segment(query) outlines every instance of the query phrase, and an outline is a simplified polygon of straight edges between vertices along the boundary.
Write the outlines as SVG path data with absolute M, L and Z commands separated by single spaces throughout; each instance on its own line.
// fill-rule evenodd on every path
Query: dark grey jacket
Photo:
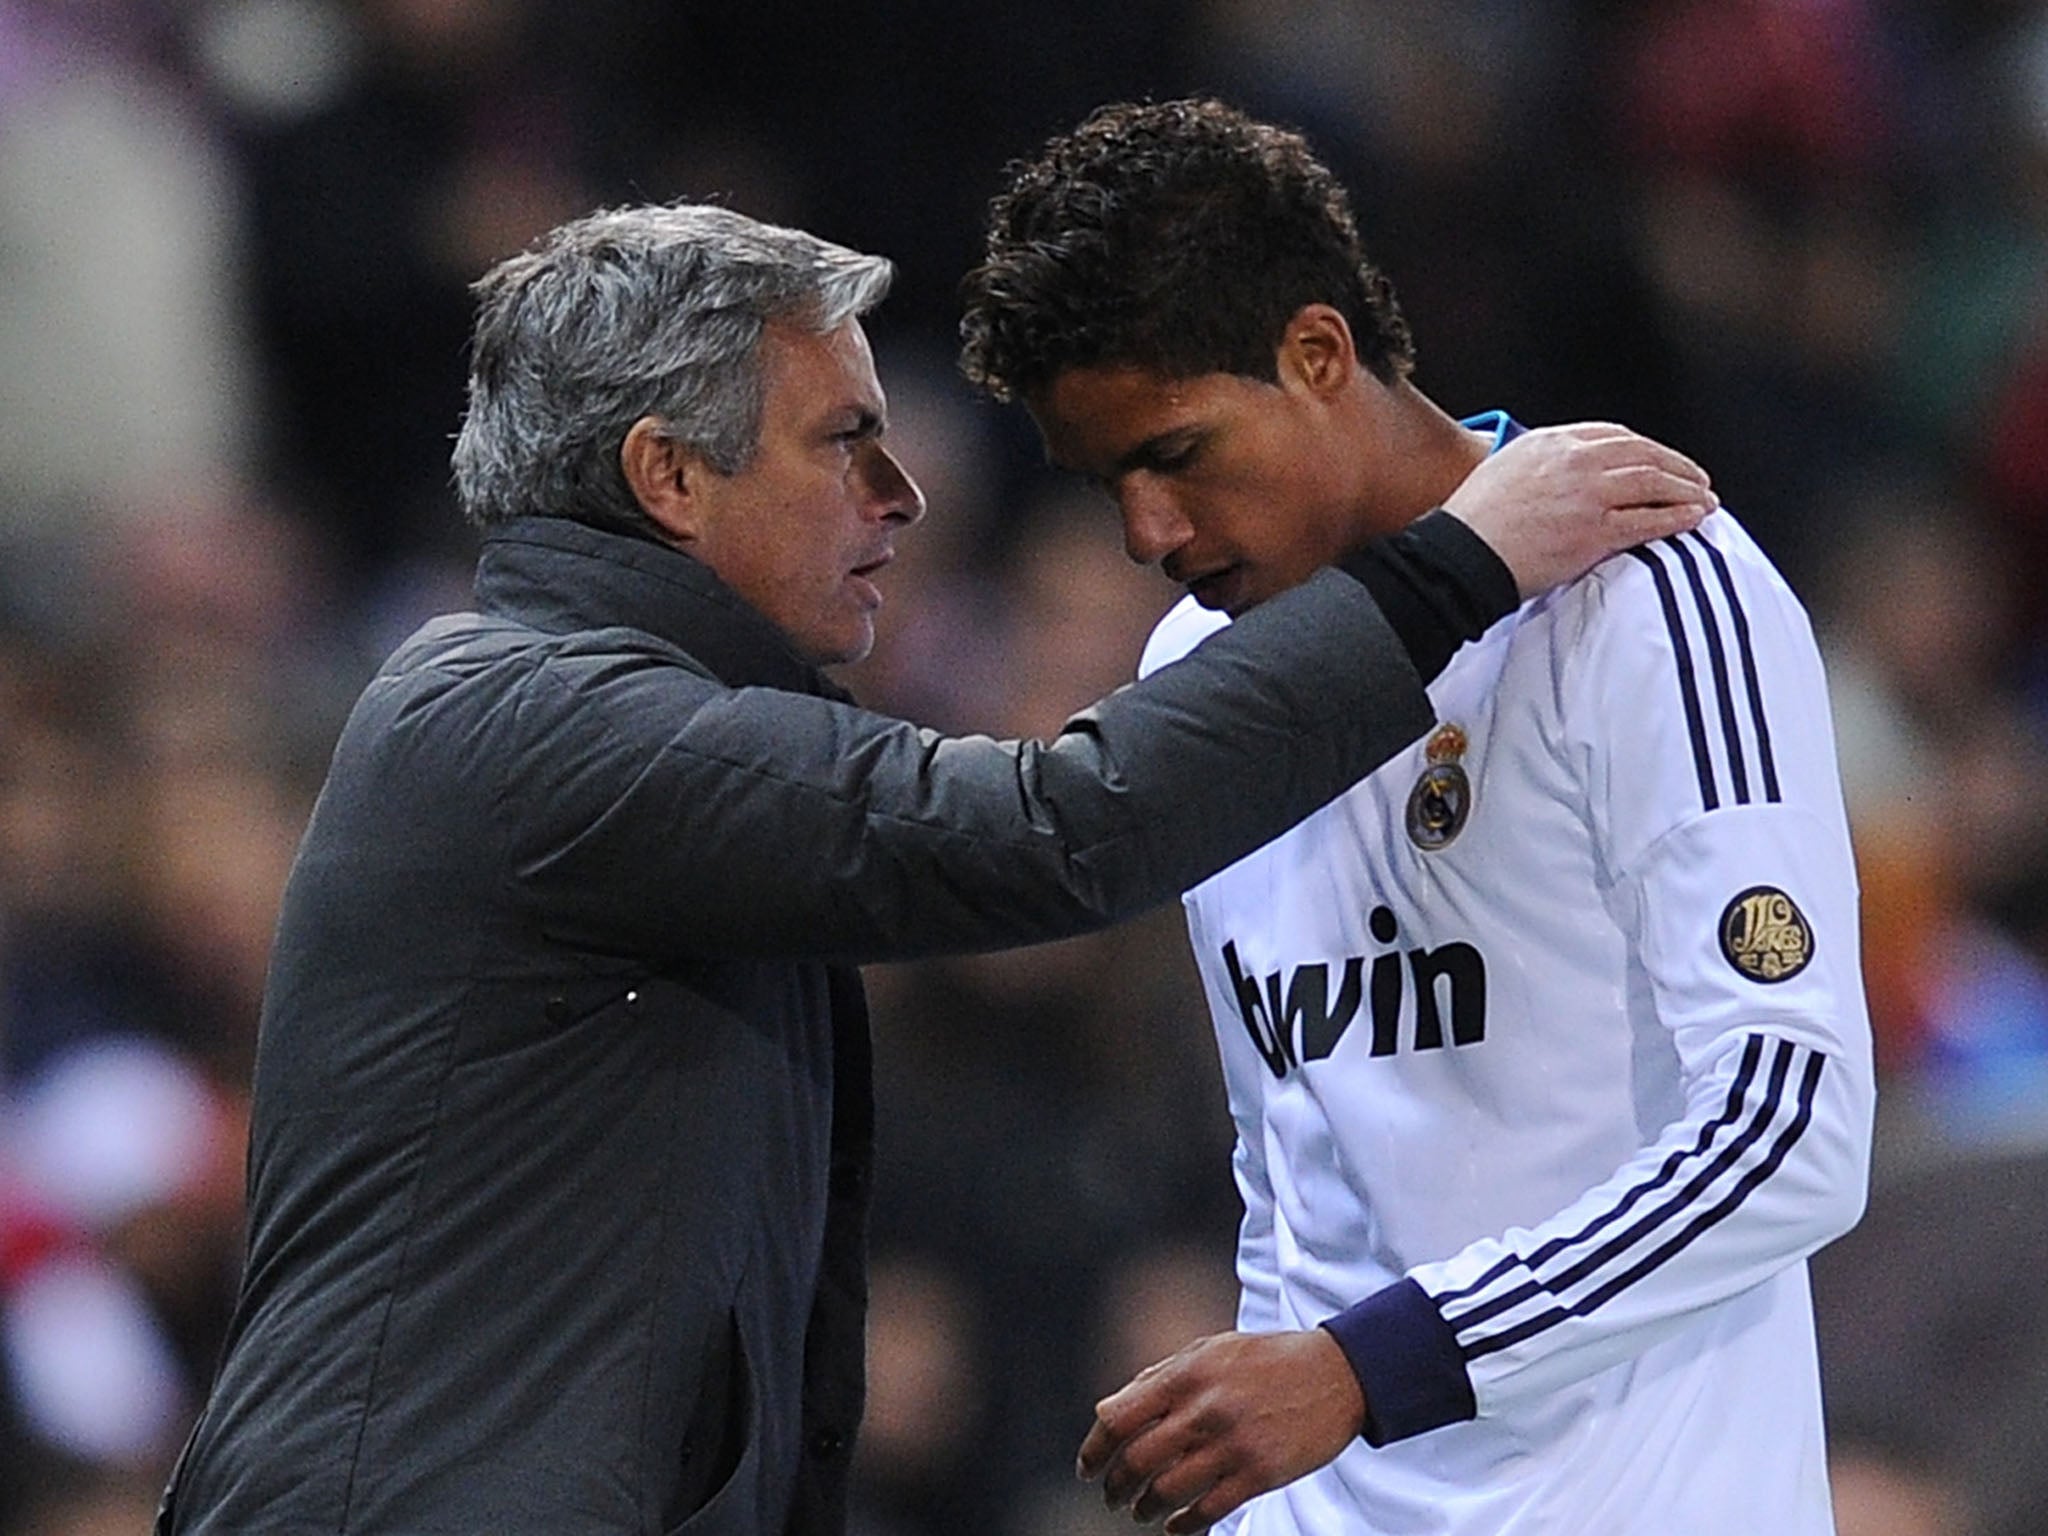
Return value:
M 555 518 L 514 523 L 485 546 L 474 612 L 432 621 L 400 648 L 366 690 L 344 731 L 285 896 L 262 1026 L 251 1133 L 249 1262 L 221 1373 L 173 1484 L 160 1530 L 197 1533 L 833 1533 L 841 1528 L 846 1461 L 860 1412 L 870 1100 L 858 962 L 1049 939 L 1100 926 L 1163 900 L 1278 834 L 1421 733 L 1431 716 L 1416 673 L 1361 585 L 1332 573 L 1263 606 L 1188 659 L 1080 716 L 1050 745 L 944 737 L 852 708 L 704 567 L 667 548 Z

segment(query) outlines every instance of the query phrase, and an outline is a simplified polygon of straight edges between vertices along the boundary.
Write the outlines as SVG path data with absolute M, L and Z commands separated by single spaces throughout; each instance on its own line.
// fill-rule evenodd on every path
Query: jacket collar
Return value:
M 779 630 L 729 588 L 709 567 L 683 552 L 649 538 L 605 530 L 559 516 L 530 516 L 509 521 L 486 534 L 477 569 L 474 592 L 479 608 L 557 635 L 619 626 L 639 630 L 683 649 L 729 686 L 761 686 L 838 698 L 846 695 L 792 648 Z

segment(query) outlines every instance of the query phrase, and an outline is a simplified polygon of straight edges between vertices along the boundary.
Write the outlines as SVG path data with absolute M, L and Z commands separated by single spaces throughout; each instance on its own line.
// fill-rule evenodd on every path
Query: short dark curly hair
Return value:
M 1223 371 L 1272 382 L 1285 326 L 1305 304 L 1326 302 L 1344 315 L 1365 366 L 1389 383 L 1413 369 L 1413 342 L 1389 282 L 1365 257 L 1346 192 L 1298 133 L 1259 121 L 1213 98 L 1100 107 L 1071 132 L 1052 139 L 1036 158 L 1007 166 L 1008 185 L 990 204 L 984 261 L 964 278 L 961 367 L 968 378 L 1000 399 L 1030 396 L 1073 367 L 1133 365 L 1176 379 Z

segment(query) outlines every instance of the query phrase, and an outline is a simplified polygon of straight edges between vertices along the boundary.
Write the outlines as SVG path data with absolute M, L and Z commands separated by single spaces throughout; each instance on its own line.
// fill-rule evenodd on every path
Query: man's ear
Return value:
M 620 448 L 620 467 L 627 485 L 644 513 L 677 542 L 686 546 L 699 538 L 705 509 L 700 491 L 703 477 L 713 472 L 697 452 L 664 432 L 665 423 L 659 417 L 645 416 L 636 421 L 627 432 Z
M 1360 366 L 1353 336 L 1343 314 L 1328 304 L 1312 303 L 1302 307 L 1290 318 L 1279 347 L 1277 361 L 1281 382 L 1294 381 L 1319 397 L 1331 398 L 1350 385 Z

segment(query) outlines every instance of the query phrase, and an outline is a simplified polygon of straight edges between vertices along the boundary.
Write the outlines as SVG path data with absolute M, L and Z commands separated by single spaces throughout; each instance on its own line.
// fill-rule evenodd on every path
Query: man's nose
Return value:
M 1156 565 L 1187 542 L 1193 531 L 1169 489 L 1140 472 L 1128 476 L 1116 489 L 1122 519 L 1126 552 L 1130 559 L 1144 565 Z
M 908 472 L 888 449 L 878 442 L 869 441 L 864 472 L 868 499 L 879 518 L 904 524 L 913 524 L 925 516 L 926 500 L 922 491 Z

